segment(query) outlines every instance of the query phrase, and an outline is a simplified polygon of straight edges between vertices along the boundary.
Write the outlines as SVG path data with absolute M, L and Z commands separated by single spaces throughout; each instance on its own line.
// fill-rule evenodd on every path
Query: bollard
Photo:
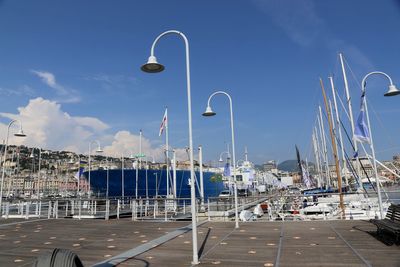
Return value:
M 121 218 L 120 217 L 120 203 L 121 205 L 120 200 L 119 198 L 117 201 L 117 219 Z

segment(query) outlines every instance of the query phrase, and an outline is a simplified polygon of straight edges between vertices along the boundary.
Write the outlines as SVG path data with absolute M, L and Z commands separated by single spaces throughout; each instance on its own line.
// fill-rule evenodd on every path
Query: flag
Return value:
M 231 176 L 230 165 L 228 162 L 225 164 L 223 175 L 226 177 L 227 177 Z
M 86 162 L 82 161 L 79 161 L 79 165 L 78 170 L 74 177 L 75 177 L 78 181 L 83 173 L 85 166 Z
M 166 107 L 165 112 L 160 126 L 159 135 L 160 136 L 161 136 L 165 127 L 167 127 L 167 109 Z
M 366 120 L 365 103 L 365 93 L 364 91 L 361 97 L 361 104 L 360 111 L 355 127 L 354 133 L 354 137 L 357 141 L 370 143 L 370 135 L 368 127 Z

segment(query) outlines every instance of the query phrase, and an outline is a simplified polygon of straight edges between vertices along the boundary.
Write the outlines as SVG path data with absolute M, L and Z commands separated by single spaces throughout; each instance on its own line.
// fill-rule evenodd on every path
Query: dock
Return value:
M 240 229 L 234 229 L 234 222 L 216 222 L 200 221 L 198 229 L 198 242 L 200 266 L 371 266 L 400 266 L 400 247 L 395 245 L 389 247 L 374 237 L 375 226 L 367 221 L 337 221 L 300 221 L 252 222 L 240 223 Z M 162 222 L 156 221 L 133 221 L 129 219 L 111 220 L 33 219 L 26 220 L 16 219 L 0 220 L 0 266 L 31 266 L 37 256 L 55 248 L 63 248 L 71 250 L 77 254 L 85 266 L 112 266 L 111 261 L 118 259 L 123 262 L 113 261 L 118 266 L 192 266 L 192 234 L 189 221 Z

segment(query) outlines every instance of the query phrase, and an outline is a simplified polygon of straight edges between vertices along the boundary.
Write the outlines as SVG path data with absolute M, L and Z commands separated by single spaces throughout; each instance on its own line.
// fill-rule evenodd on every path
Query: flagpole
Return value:
M 167 108 L 166 106 L 165 112 L 166 120 L 165 124 L 166 134 L 166 180 L 167 178 L 166 186 L 167 198 L 169 195 L 169 144 L 168 140 L 169 142 L 168 123 L 168 115 Z

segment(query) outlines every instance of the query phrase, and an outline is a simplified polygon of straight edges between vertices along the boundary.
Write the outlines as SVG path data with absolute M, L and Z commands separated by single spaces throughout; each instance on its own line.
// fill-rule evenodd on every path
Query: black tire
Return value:
M 65 249 L 63 249 L 55 248 L 54 250 L 39 256 L 35 262 L 34 261 L 33 267 L 83 267 L 83 265 L 81 261 L 77 255 L 73 252 L 69 250 Z

